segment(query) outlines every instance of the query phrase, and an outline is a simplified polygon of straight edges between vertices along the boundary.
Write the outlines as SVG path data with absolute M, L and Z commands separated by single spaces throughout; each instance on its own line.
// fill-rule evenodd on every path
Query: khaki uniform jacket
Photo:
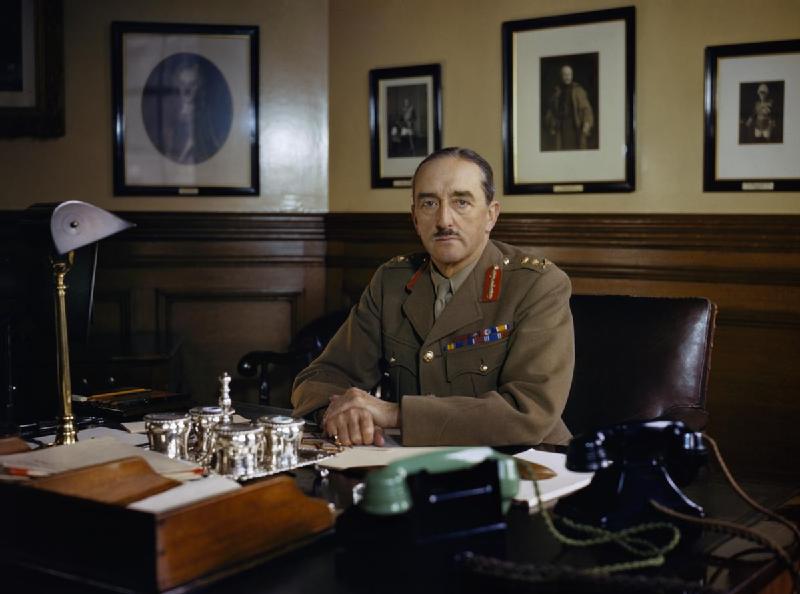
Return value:
M 493 445 L 566 443 L 571 435 L 561 419 L 571 383 L 574 361 L 574 337 L 569 301 L 571 287 L 568 277 L 553 264 L 528 255 L 513 246 L 490 240 L 475 268 L 434 322 L 433 309 L 435 293 L 428 268 L 427 255 L 395 258 L 380 267 L 347 320 L 321 355 L 296 377 L 292 397 L 296 415 L 304 415 L 327 405 L 329 397 L 353 386 L 370 391 L 383 379 L 382 397 L 401 402 L 403 445 Z M 479 336 L 508 324 L 507 333 L 494 333 L 495 340 L 470 344 L 462 339 L 477 332 Z M 487 300 L 488 271 L 499 266 L 496 300 Z

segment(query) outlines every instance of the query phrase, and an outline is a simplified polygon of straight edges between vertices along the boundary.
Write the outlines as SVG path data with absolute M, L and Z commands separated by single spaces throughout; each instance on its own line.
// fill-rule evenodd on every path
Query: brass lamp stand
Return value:
M 78 441 L 72 410 L 72 393 L 70 372 L 69 349 L 66 309 L 66 291 L 65 276 L 69 271 L 74 260 L 74 251 L 69 251 L 63 259 L 52 258 L 53 274 L 55 289 L 55 324 L 57 347 L 57 359 L 58 391 L 60 407 L 56 435 L 54 445 L 74 444 Z
M 44 223 L 49 229 L 49 236 L 52 241 L 49 248 L 54 287 L 55 322 L 57 377 L 57 389 L 60 404 L 54 445 L 75 444 L 78 440 L 72 408 L 72 395 L 66 303 L 66 290 L 65 277 L 73 266 L 76 250 L 117 233 L 135 225 L 84 201 L 70 200 L 57 204 L 36 204 L 29 207 L 30 221 L 39 224 Z M 94 272 L 92 268 L 92 283 Z

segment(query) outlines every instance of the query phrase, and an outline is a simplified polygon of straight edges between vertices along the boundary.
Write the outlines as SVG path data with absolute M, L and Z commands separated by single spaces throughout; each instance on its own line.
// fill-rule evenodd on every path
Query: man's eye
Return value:
M 423 200 L 420 205 L 424 208 L 434 208 L 437 206 L 437 202 L 435 200 L 430 199 L 426 200 Z
M 457 200 L 456 201 L 456 205 L 459 209 L 463 209 L 469 206 L 469 201 L 468 201 L 464 199 L 459 199 Z

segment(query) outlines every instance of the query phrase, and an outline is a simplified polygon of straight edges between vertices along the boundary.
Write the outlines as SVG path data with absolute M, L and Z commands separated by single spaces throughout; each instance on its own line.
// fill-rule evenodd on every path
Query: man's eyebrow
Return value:
M 438 194 L 434 192 L 418 192 L 416 196 L 417 199 L 426 198 L 439 198 Z
M 474 198 L 473 194 L 470 191 L 466 190 L 454 190 L 451 194 L 451 196 L 459 198 Z

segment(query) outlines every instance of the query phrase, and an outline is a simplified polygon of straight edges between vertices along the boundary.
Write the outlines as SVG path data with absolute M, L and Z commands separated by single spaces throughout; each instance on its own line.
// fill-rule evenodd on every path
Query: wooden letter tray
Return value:
M 35 568 L 134 592 L 186 591 L 247 568 L 270 556 L 297 546 L 333 526 L 333 515 L 325 501 L 304 496 L 290 477 L 278 476 L 158 514 L 129 509 L 117 504 L 74 495 L 75 478 L 62 482 L 71 486 L 69 491 L 21 484 L 0 482 L 0 503 L 3 517 L 0 544 L 4 558 Z M 109 472 L 105 464 L 97 465 L 98 472 Z

